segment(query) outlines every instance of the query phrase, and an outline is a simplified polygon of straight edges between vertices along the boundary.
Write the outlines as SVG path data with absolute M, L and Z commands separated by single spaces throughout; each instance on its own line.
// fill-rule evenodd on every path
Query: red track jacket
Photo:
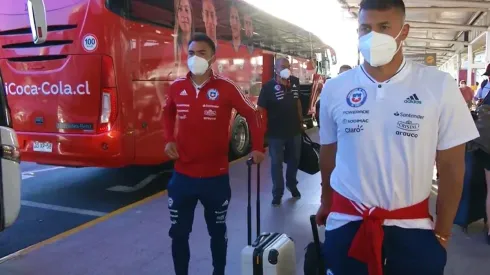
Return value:
M 176 142 L 179 158 L 175 162 L 175 171 L 191 177 L 213 177 L 228 173 L 229 161 L 228 157 L 229 149 L 229 126 L 233 108 L 247 120 L 251 135 L 253 150 L 264 151 L 264 136 L 260 126 L 260 117 L 255 107 L 233 82 L 223 77 L 213 74 L 199 89 L 194 85 L 189 73 L 187 77 L 177 79 L 171 84 L 164 109 L 164 134 L 166 142 Z M 177 122 L 177 133 L 173 133 Z

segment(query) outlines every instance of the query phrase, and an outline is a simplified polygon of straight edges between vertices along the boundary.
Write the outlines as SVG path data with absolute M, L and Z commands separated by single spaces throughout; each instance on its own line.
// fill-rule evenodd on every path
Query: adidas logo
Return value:
M 228 200 L 224 200 L 226 201 L 222 204 L 223 207 L 228 205 L 229 204 Z
M 419 104 L 423 103 L 422 102 L 421 99 L 420 101 L 418 97 L 415 93 L 413 94 L 404 100 L 404 103 Z
M 182 96 L 187 96 L 188 95 L 186 91 L 187 90 L 183 90 L 180 94 Z

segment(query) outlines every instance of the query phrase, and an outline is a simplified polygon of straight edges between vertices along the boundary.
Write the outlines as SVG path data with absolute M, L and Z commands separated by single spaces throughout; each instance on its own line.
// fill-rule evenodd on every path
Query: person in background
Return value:
M 474 154 L 478 162 L 482 165 L 484 169 L 487 193 L 486 196 L 486 217 L 484 218 L 484 222 L 486 226 L 486 241 L 490 246 L 490 228 L 488 224 L 488 220 L 490 219 L 490 147 L 490 136 L 489 132 L 490 116 L 490 97 L 486 97 L 481 103 L 481 105 L 477 109 L 476 124 L 480 134 L 480 137 L 474 140 L 477 145 L 477 149 Z
M 449 74 L 403 58 L 403 43 L 409 34 L 410 27 L 405 20 L 405 5 L 403 0 L 362 0 L 359 6 L 358 23 L 359 49 L 364 58 L 363 64 L 325 83 L 321 96 L 320 161 L 322 184 L 321 204 L 316 216 L 318 224 L 326 224 L 325 240 L 323 253 L 328 274 L 343 275 L 413 275 L 443 275 L 447 259 L 447 248 L 462 192 L 465 167 L 465 144 L 479 135 L 456 82 Z M 434 222 L 429 211 L 429 198 L 431 194 L 434 160 L 436 160 L 440 175 L 437 199 L 437 216 Z
M 338 73 L 339 75 L 346 71 L 351 70 L 352 68 L 351 66 L 347 65 L 342 65 L 339 69 L 339 73 Z
M 233 82 L 213 73 L 210 67 L 215 60 L 216 47 L 211 38 L 204 34 L 198 33 L 193 36 L 189 42 L 189 55 L 187 63 L 190 71 L 186 77 L 176 79 L 170 86 L 164 110 L 164 118 L 165 152 L 171 159 L 175 160 L 174 173 L 168 185 L 168 204 L 171 220 L 169 235 L 172 240 L 172 255 L 176 275 L 187 275 L 190 256 L 189 237 L 192 227 L 196 205 L 199 200 L 204 208 L 204 215 L 211 240 L 211 250 L 214 270 L 213 275 L 224 275 L 227 255 L 227 237 L 226 216 L 231 197 L 230 179 L 228 173 L 229 125 L 233 108 L 246 119 L 252 135 L 252 156 L 254 163 L 259 163 L 264 159 L 263 132 L 260 127 L 260 117 L 254 106 Z M 177 118 L 178 122 L 178 131 L 174 132 Z
M 299 91 L 299 79 L 295 77 L 291 76 L 290 64 L 287 58 L 278 58 L 275 63 L 275 70 L 276 76 L 271 80 L 264 84 L 261 90 L 258 101 L 258 108 L 264 118 L 264 124 L 267 125 L 267 133 L 269 148 L 269 152 L 271 159 L 271 175 L 273 183 L 272 193 L 273 197 L 272 206 L 280 206 L 284 192 L 284 186 L 283 163 L 286 155 L 286 162 L 287 166 L 286 175 L 286 187 L 291 193 L 293 197 L 299 199 L 301 195 L 297 187 L 297 182 L 296 178 L 299 164 L 301 149 L 303 125 L 302 108 Z
M 315 117 L 317 122 L 318 128 L 320 128 L 320 95 L 316 103 L 315 109 L 316 109 L 315 113 Z M 338 75 L 339 75 L 347 71 L 352 69 L 352 67 L 348 65 L 343 65 L 339 68 L 339 72 Z
M 459 87 L 464 99 L 467 104 L 468 107 L 471 107 L 473 98 L 474 98 L 474 92 L 470 87 L 466 85 L 466 81 L 461 79 Z
M 485 98 L 488 94 L 490 90 L 490 82 L 489 84 L 488 78 L 490 75 L 490 64 L 488 65 L 487 65 L 485 73 L 482 75 L 487 77 L 481 84 L 476 93 L 474 98 L 477 103 L 477 105 L 481 104 Z

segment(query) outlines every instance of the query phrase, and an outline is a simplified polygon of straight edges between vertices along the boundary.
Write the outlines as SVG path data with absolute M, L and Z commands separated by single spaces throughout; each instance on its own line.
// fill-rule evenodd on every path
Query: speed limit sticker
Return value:
M 95 51 L 98 45 L 98 41 L 95 35 L 91 34 L 87 34 L 83 37 L 82 41 L 82 45 L 85 51 L 90 52 L 91 52 Z

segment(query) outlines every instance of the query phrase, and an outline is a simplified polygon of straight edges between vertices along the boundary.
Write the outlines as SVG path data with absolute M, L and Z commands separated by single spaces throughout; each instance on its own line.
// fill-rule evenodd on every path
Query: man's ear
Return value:
M 402 29 L 402 31 L 401 36 L 402 40 L 406 40 L 408 36 L 410 30 L 410 26 L 409 24 L 405 24 Z

